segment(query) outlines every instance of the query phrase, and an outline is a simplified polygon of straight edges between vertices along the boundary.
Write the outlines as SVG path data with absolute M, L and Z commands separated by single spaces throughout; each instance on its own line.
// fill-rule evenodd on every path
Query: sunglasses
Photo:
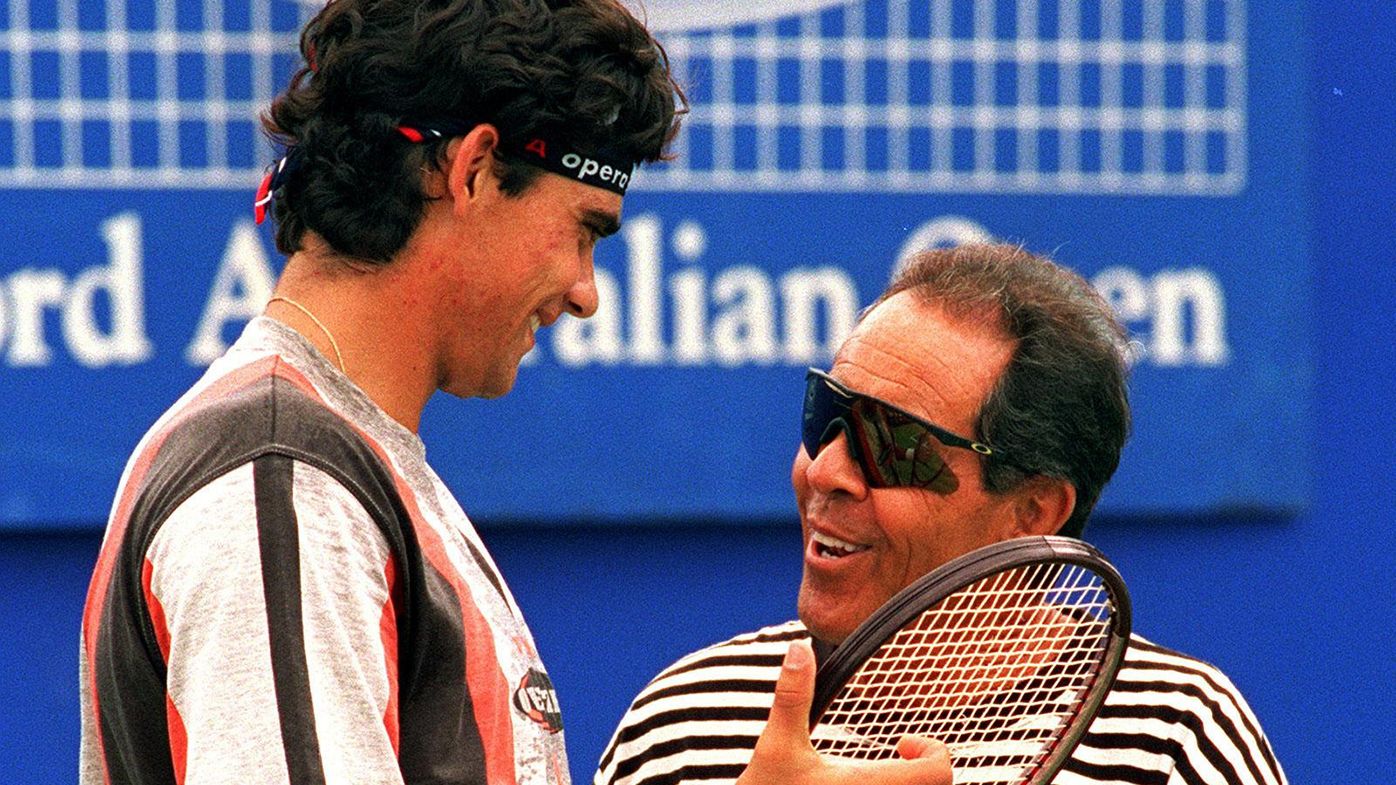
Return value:
M 878 399 L 851 390 L 824 372 L 811 368 L 807 373 L 803 412 L 802 442 L 808 455 L 813 458 L 842 431 L 847 434 L 850 452 L 871 487 L 916 487 L 947 495 L 957 489 L 959 483 L 936 445 L 968 449 L 985 456 L 1000 454 L 987 444 L 959 436 Z

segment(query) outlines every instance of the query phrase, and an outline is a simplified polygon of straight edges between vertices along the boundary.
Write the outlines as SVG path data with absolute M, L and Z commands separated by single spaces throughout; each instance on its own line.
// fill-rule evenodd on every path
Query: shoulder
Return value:
M 1070 769 L 1081 775 L 1096 768 L 1118 772 L 1178 772 L 1188 781 L 1275 784 L 1286 780 L 1255 715 L 1232 680 L 1215 665 L 1134 634 L 1116 680 L 1090 730 L 1075 754 Z
M 334 540 L 340 550 L 383 549 L 384 541 L 366 507 L 339 479 L 311 464 L 288 458 L 269 468 L 259 466 L 256 460 L 241 463 L 190 488 L 164 517 L 153 533 L 146 557 L 159 562 L 176 550 L 194 554 L 247 536 L 256 547 L 273 527 L 288 527 L 301 533 L 296 537 L 302 547 Z M 216 553 L 207 552 L 208 561 L 217 562 Z
M 1113 691 L 1117 693 L 1169 695 L 1186 695 L 1209 706 L 1245 704 L 1237 688 L 1221 669 L 1210 663 L 1192 656 L 1158 644 L 1136 634 L 1131 636 L 1130 643 Z
M 771 692 L 787 648 L 792 641 L 808 639 L 808 633 L 800 622 L 793 621 L 742 634 L 686 655 L 656 675 L 636 697 L 630 708 L 632 713 L 656 702 L 693 699 L 696 695 L 708 695 L 707 700 L 731 701 L 741 694 L 759 695 Z
M 769 708 L 773 689 L 783 657 L 791 641 L 807 638 L 808 634 L 799 622 L 790 622 L 740 635 L 689 654 L 662 671 L 635 697 L 621 725 L 637 722 L 651 722 L 657 717 L 691 717 L 711 709 L 736 706 Z
M 114 507 L 112 524 L 122 580 L 136 586 L 148 564 L 162 596 L 218 597 L 221 585 L 236 586 L 271 553 L 325 556 L 323 564 L 338 565 L 347 574 L 365 574 L 370 592 L 381 595 L 385 563 L 404 564 L 416 556 L 409 515 L 390 465 L 352 423 L 330 407 L 293 367 L 274 356 L 236 367 L 201 385 L 163 420 L 163 427 L 143 444 Z
M 691 770 L 702 770 L 702 778 L 717 782 L 734 780 L 741 771 L 768 716 L 773 699 L 774 687 L 786 649 L 792 641 L 809 638 L 802 624 L 793 621 L 743 634 L 691 653 L 660 672 L 632 702 L 602 758 L 595 782 L 616 785 L 678 782 Z
M 730 669 L 761 669 L 773 666 L 778 668 L 790 642 L 809 638 L 809 634 L 799 621 L 792 621 L 781 624 L 765 627 L 752 632 L 742 634 L 704 648 L 683 657 L 659 673 L 641 695 L 662 684 L 687 682 L 697 678 L 711 678 L 714 671 L 730 672 Z M 691 674 L 701 674 L 695 678 Z
M 233 369 L 200 387 L 162 420 L 161 429 L 146 440 L 131 472 L 132 516 L 136 531 L 153 537 L 167 517 L 201 491 L 206 498 L 219 487 L 237 496 L 238 485 L 219 481 L 234 472 L 255 471 L 261 478 L 258 487 L 283 489 L 289 497 L 292 487 L 303 498 L 332 499 L 335 485 L 347 491 L 376 521 L 387 522 L 394 520 L 396 489 L 391 470 L 353 423 L 329 407 L 304 377 L 279 357 L 272 356 Z

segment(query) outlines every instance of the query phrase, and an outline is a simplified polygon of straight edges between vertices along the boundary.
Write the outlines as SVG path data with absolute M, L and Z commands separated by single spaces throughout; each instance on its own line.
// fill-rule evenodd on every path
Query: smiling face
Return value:
M 980 456 L 969 450 L 938 446 L 959 485 L 947 495 L 920 488 L 870 488 L 848 449 L 846 433 L 840 435 L 811 457 L 801 446 L 793 463 L 792 478 L 800 514 L 804 547 L 804 567 L 798 602 L 799 616 L 815 637 L 835 645 L 894 594 L 934 568 L 977 547 L 1015 536 L 1014 494 L 990 495 L 982 486 Z M 982 324 L 957 318 L 905 291 L 880 304 L 862 320 L 837 354 L 830 374 L 849 389 L 878 398 L 956 433 L 974 435 L 976 415 L 1011 357 L 1013 346 L 1003 334 Z
M 433 333 L 438 342 L 436 354 L 438 388 L 459 396 L 498 397 L 512 388 L 521 358 L 534 346 L 537 327 L 550 325 L 566 312 L 581 319 L 593 315 L 598 305 L 593 266 L 593 248 L 598 239 L 617 230 L 620 218 L 621 196 L 550 173 L 543 173 L 518 196 L 501 192 L 495 167 L 486 162 L 475 171 L 451 177 L 454 194 L 433 202 L 424 221 L 423 242 L 430 248 L 428 270 L 431 282 Z

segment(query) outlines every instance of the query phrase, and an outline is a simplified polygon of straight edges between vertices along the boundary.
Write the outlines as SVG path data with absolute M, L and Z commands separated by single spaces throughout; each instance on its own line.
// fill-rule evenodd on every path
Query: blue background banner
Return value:
M 724 28 L 693 28 L 682 3 L 656 3 L 656 23 L 694 104 L 673 162 L 637 175 L 621 234 L 597 250 L 602 309 L 589 323 L 565 320 L 544 333 L 513 394 L 501 402 L 434 402 L 422 427 L 434 462 L 477 519 L 553 523 L 688 519 L 763 520 L 786 513 L 789 494 L 779 482 L 792 455 L 803 368 L 828 365 L 834 348 L 909 251 L 994 237 L 1050 253 L 1094 282 L 1134 332 L 1136 434 L 1100 509 L 1107 514 L 1303 509 L 1311 471 L 1305 451 L 1310 382 L 1307 250 L 1299 18 L 1291 7 L 1250 14 L 1243 2 L 913 2 L 768 3 Z M 0 526 L 92 525 L 104 516 L 123 460 L 142 432 L 265 303 L 280 263 L 266 232 L 250 223 L 251 192 L 270 150 L 250 137 L 250 120 L 293 65 L 294 29 L 309 8 L 277 0 L 211 19 L 205 3 L 126 7 L 126 37 L 111 37 L 113 19 L 31 0 L 28 20 L 11 13 L 0 156 L 0 199 L 9 229 L 0 241 L 0 394 L 20 416 L 0 420 Z
M 1097 516 L 1088 533 L 1130 582 L 1137 628 L 1152 640 L 1218 664 L 1244 692 L 1295 785 L 1335 779 L 1355 785 L 1387 785 L 1396 766 L 1388 733 L 1396 718 L 1386 685 L 1396 684 L 1390 579 L 1396 574 L 1396 422 L 1390 413 L 1396 396 L 1396 263 L 1393 259 L 1396 102 L 1396 6 L 1319 0 L 1300 4 L 1037 1 L 1050 18 L 1105 19 L 1117 7 L 1122 32 L 1160 6 L 1165 20 L 1245 15 L 1244 183 L 1217 166 L 1216 193 L 1085 178 L 1047 188 L 1041 178 L 951 178 L 910 154 L 899 182 L 923 181 L 912 191 L 773 177 L 754 172 L 695 181 L 650 171 L 627 200 L 627 223 L 644 229 L 647 214 L 659 224 L 665 297 L 676 275 L 699 268 L 707 279 L 709 324 L 737 301 L 713 299 L 719 275 L 753 265 L 775 286 L 792 270 L 844 269 L 862 304 L 882 285 L 898 251 L 929 223 L 925 240 L 989 233 L 1052 251 L 1096 281 L 1108 267 L 1126 267 L 1150 285 L 1164 271 L 1210 270 L 1224 295 L 1228 365 L 1199 364 L 1193 322 L 1183 333 L 1193 359 L 1169 365 L 1141 358 L 1133 385 L 1139 420 L 1107 511 L 1161 498 L 1165 505 L 1219 486 L 1287 488 L 1266 507 L 1209 490 L 1215 508 Z M 219 117 L 216 68 L 186 78 L 182 103 L 176 79 L 149 79 L 124 110 L 81 109 L 134 128 L 113 156 L 62 169 L 59 154 L 83 143 L 61 129 L 79 105 L 61 102 L 65 58 L 38 52 L 64 39 L 106 49 L 120 36 L 20 34 L 43 23 L 53 33 L 68 8 L 90 28 L 107 24 L 102 2 L 12 0 L 0 5 L 0 174 L 5 232 L 0 233 L 0 607 L 0 782 L 73 783 L 78 745 L 77 645 L 82 604 L 120 464 L 142 429 L 201 373 L 185 359 L 235 239 L 240 258 L 277 268 L 263 235 L 244 230 L 264 153 L 252 142 L 225 162 L 200 144 L 181 167 L 179 131 Z M 693 649 L 792 616 L 800 568 L 798 524 L 787 483 L 800 366 L 789 360 L 783 301 L 775 294 L 779 358 L 772 365 L 665 362 L 564 365 L 555 326 L 515 392 L 498 402 L 436 400 L 425 424 L 429 453 L 473 515 L 528 619 L 562 701 L 573 780 L 586 783 L 626 704 L 657 671 Z M 228 118 L 251 118 L 289 61 L 300 6 L 284 0 L 200 1 L 169 3 L 187 28 L 202 30 L 204 9 L 222 9 L 228 35 L 165 38 L 165 45 L 227 50 L 226 85 L 239 73 L 259 74 L 229 93 Z M 103 276 L 85 272 L 111 266 L 111 246 L 129 248 L 133 212 L 141 225 L 142 313 L 152 355 L 132 365 L 83 366 L 63 330 L 67 293 L 92 291 L 99 322 L 70 317 L 72 332 L 114 334 Z M 643 513 L 626 525 L 569 525 L 556 506 L 479 508 L 501 476 L 517 492 L 601 499 L 584 513 L 616 508 L 737 510 L 716 491 L 737 484 L 767 495 L 774 517 L 748 509 L 711 521 Z M 851 6 L 827 0 L 647 0 L 665 39 L 693 33 L 691 19 L 762 25 L 770 8 Z M 138 51 L 155 47 L 156 0 L 124 0 L 131 17 L 129 84 L 164 60 Z M 1028 8 L 1031 4 L 939 2 L 940 18 L 908 13 L 908 31 L 974 30 L 975 8 Z M 682 468 L 665 478 L 612 448 L 616 436 L 642 430 Z M 631 237 L 605 241 L 601 263 L 630 301 Z M 42 300 L 48 364 L 19 364 L 37 332 L 15 303 Z M 232 265 L 229 301 L 260 309 L 257 264 Z M 1158 345 L 1154 318 L 1129 319 L 1145 346 Z M 1132 315 L 1157 313 L 1156 299 L 1119 296 Z M 665 301 L 663 345 L 674 352 L 676 306 Z M 635 489 L 672 488 L 693 473 L 689 499 Z M 945 111 L 927 115 L 932 142 L 955 118 Z M 816 212 L 778 212 L 770 206 L 789 196 Z M 231 340 L 242 317 L 230 304 L 221 339 Z M 633 345 L 633 317 L 622 307 L 622 345 Z M 691 422 L 726 434 L 730 444 L 689 431 Z M 706 135 L 697 101 L 688 139 Z M 564 447 L 586 457 L 564 465 L 552 457 Z M 690 220 L 702 228 L 703 243 L 679 228 Z M 863 202 L 907 212 L 893 219 Z

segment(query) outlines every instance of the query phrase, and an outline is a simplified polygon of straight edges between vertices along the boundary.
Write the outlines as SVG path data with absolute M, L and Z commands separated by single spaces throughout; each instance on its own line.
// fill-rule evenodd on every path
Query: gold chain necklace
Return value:
M 286 296 L 274 296 L 267 303 L 280 301 L 288 304 L 305 314 L 327 337 L 335 354 L 341 372 L 347 376 L 347 369 L 336 340 L 333 335 L 323 323 L 305 306 Z

